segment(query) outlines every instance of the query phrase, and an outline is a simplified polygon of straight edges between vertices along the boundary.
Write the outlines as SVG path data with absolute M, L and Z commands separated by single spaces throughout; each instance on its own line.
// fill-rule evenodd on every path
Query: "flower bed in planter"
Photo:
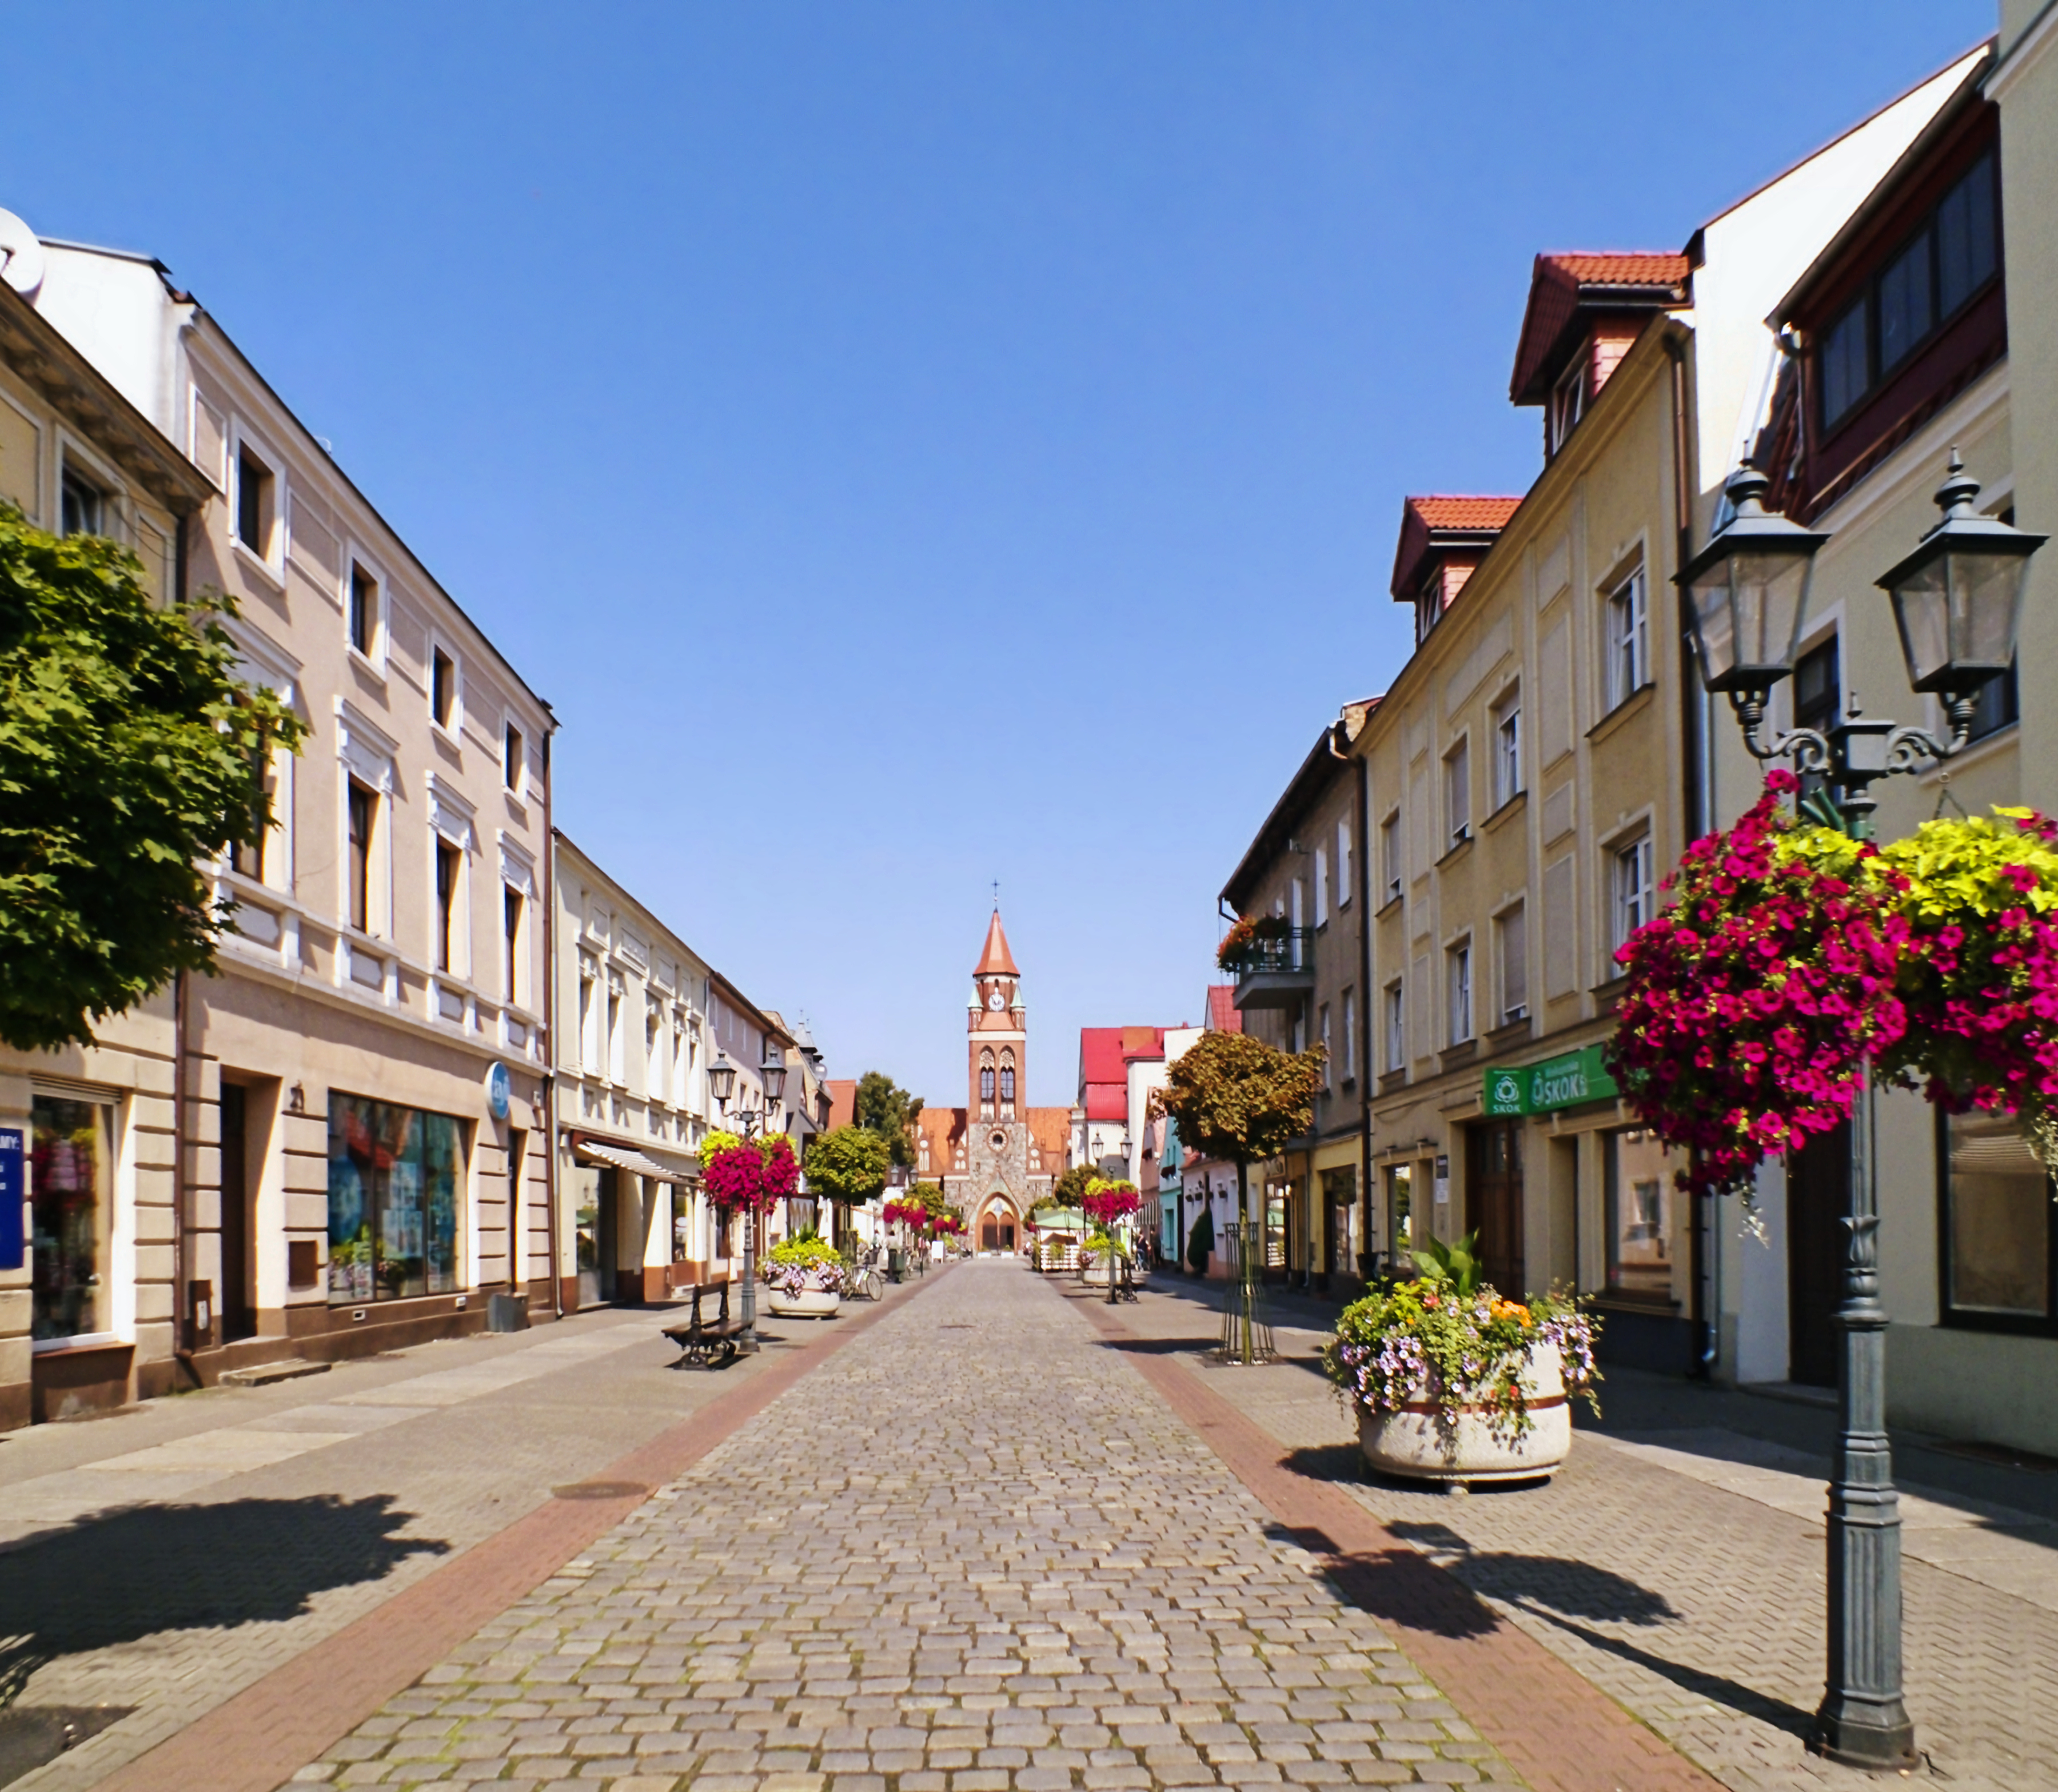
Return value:
M 1366 1461 L 1385 1473 L 1451 1483 L 1546 1477 L 1563 1463 L 1571 1444 L 1570 1399 L 1583 1395 L 1592 1404 L 1594 1322 L 1575 1301 L 1551 1296 L 1512 1301 L 1482 1281 L 1469 1241 L 1417 1254 L 1422 1279 L 1381 1285 L 1345 1309 L 1323 1355 L 1324 1368 L 1354 1413 Z
M 827 1242 L 811 1233 L 775 1244 L 768 1254 L 762 1269 L 769 1311 L 781 1317 L 830 1317 L 838 1312 L 848 1272 L 840 1254 Z

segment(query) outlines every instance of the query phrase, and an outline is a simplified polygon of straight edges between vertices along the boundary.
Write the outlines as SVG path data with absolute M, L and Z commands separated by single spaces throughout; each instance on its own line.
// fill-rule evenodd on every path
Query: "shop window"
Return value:
M 329 1298 L 332 1304 L 349 1304 L 453 1292 L 458 1289 L 459 1190 L 463 1172 L 463 1141 L 457 1119 L 354 1096 L 332 1094 L 328 1111 Z
M 38 1096 L 31 1105 L 31 1337 L 36 1341 L 75 1338 L 107 1333 L 111 1328 L 111 1273 L 113 1107 L 97 1102 Z
M 1647 1300 L 1670 1300 L 1672 1288 L 1668 1206 L 1672 1177 L 1665 1149 L 1654 1130 L 1631 1128 L 1604 1134 L 1607 1287 L 1610 1293 Z
M 2038 1330 L 2051 1329 L 2053 1317 L 2052 1178 L 2027 1148 L 2014 1122 L 2004 1117 L 1977 1113 L 1941 1117 L 1945 1191 L 1944 1290 L 1946 1311 L 1953 1320 Z
M 1349 1166 L 1325 1170 L 1323 1174 L 1324 1200 L 1329 1210 L 1328 1234 L 1329 1257 L 1325 1267 L 1333 1274 L 1350 1274 L 1357 1273 L 1358 1250 L 1358 1214 L 1356 1167 Z
M 1389 1259 L 1393 1267 L 1398 1269 L 1413 1244 L 1412 1210 L 1412 1165 L 1402 1164 L 1388 1166 L 1385 1174 L 1389 1249 Z

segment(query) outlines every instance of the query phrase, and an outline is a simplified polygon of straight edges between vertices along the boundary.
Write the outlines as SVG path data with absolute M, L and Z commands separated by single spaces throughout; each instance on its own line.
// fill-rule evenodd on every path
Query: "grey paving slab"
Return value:
M 1154 1786 L 1518 1783 L 1372 1619 L 1342 1603 L 1215 1456 L 1056 1294 L 1014 1262 L 973 1262 L 854 1341 L 306 1771 L 302 1779 L 407 1787 L 463 1779 L 611 1787 L 617 1792 L 1050 1792 Z
M 1603 1393 L 1611 1415 L 1630 1414 L 1636 1429 L 1580 1426 L 1568 1464 L 1548 1486 L 1452 1496 L 1365 1479 L 1351 1421 L 1317 1370 L 1319 1309 L 1289 1300 L 1280 1301 L 1281 1361 L 1261 1369 L 1220 1368 L 1206 1357 L 1211 1319 L 1204 1290 L 1175 1285 L 1125 1310 L 1129 1324 L 1169 1344 L 1192 1341 L 1182 1360 L 1285 1445 L 1303 1469 L 1343 1480 L 1374 1513 L 1737 1792 L 1817 1792 L 1871 1785 L 1873 1778 L 1819 1761 L 1804 1746 L 1824 1676 L 1823 1413 L 1776 1410 L 1770 1402 L 1618 1370 Z M 1908 1695 L 1929 1777 L 1989 1792 L 2048 1792 L 2058 1784 L 2058 1542 L 2047 1489 L 2027 1478 L 1970 1473 L 1953 1487 L 1949 1456 L 1919 1443 L 1905 1452 L 1923 1476 L 1906 1498 L 1905 1639 Z

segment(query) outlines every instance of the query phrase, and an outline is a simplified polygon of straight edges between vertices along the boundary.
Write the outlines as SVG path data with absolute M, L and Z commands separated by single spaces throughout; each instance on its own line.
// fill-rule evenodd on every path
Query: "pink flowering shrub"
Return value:
M 704 1170 L 705 1193 L 717 1206 L 729 1211 L 760 1214 L 771 1212 L 778 1202 L 797 1192 L 800 1170 L 789 1140 L 782 1134 L 769 1138 L 737 1142 L 721 1146 L 706 1155 Z
M 1740 1186 L 1767 1153 L 1791 1150 L 1849 1116 L 1866 1054 L 1890 1054 L 1907 1034 L 1908 1017 L 1896 987 L 1910 927 L 1893 904 L 1899 875 L 1877 865 L 1874 849 L 1827 829 L 1798 828 L 1781 800 L 1798 786 L 1791 773 L 1774 772 L 1762 797 L 1731 829 L 1694 843 L 1666 887 L 1676 892 L 1671 906 L 1631 936 L 1615 956 L 1628 974 L 1607 1062 L 1642 1119 L 1667 1143 L 1692 1154 L 1685 1186 L 1707 1192 Z
M 1085 1217 L 1102 1230 L 1107 1230 L 1139 1210 L 1140 1198 L 1135 1186 L 1126 1181 L 1107 1182 L 1097 1180 L 1091 1183 L 1081 1202 Z

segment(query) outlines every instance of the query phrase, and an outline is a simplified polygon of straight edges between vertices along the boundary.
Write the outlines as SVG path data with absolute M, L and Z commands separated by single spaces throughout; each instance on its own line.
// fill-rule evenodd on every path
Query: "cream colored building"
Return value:
M 184 1167 L 165 1242 L 180 1264 L 171 1308 L 185 1368 L 197 1379 L 280 1357 L 352 1354 L 480 1325 L 487 1292 L 523 1289 L 546 1233 L 543 871 L 548 836 L 550 712 L 207 312 L 147 258 L 50 244 L 37 308 L 189 459 L 207 487 L 206 504 L 184 534 L 185 578 L 232 594 L 246 675 L 277 688 L 310 725 L 304 752 L 271 768 L 277 824 L 259 852 L 216 868 L 217 889 L 236 902 L 240 934 L 224 944 L 220 976 L 189 980 L 183 1031 Z
M 1679 253 L 1539 256 L 1510 395 L 1542 413 L 1544 467 L 1520 499 L 1415 499 L 1404 506 L 1393 595 L 1415 611 L 1418 646 L 1353 744 L 1370 765 L 1365 829 L 1375 904 L 1365 1053 L 1376 1068 L 1371 1236 L 1388 1249 L 1402 1224 L 1448 1239 L 1476 1230 L 1490 1276 L 1505 1289 L 1576 1285 L 1606 1310 L 1608 1354 L 1655 1368 L 1687 1369 L 1702 1355 L 1721 1298 L 1707 1224 L 1675 1195 L 1671 1163 L 1619 1100 L 1599 1061 L 1619 989 L 1615 950 L 1657 907 L 1660 880 L 1714 813 L 1701 745 L 1731 722 L 1713 714 L 1685 656 L 1671 578 L 1708 529 L 1724 479 L 1758 437 L 1783 359 L 1766 315 L 1977 67 L 1977 56 L 1919 88 L 1705 225 Z
M 174 1289 L 181 1273 L 174 1222 L 173 1059 L 178 994 L 169 987 L 139 1007 L 97 1024 L 94 1045 L 30 1055 L 0 1050 L 0 1154 L 18 1150 L 25 1168 L 22 1260 L 0 1263 L 0 1429 L 121 1404 L 167 1385 L 173 1369 Z M 209 495 L 204 479 L 138 410 L 34 308 L 39 259 L 26 244 L 0 272 L 0 498 L 48 531 L 108 535 L 137 554 L 152 594 L 165 600 L 180 591 L 179 534 Z

